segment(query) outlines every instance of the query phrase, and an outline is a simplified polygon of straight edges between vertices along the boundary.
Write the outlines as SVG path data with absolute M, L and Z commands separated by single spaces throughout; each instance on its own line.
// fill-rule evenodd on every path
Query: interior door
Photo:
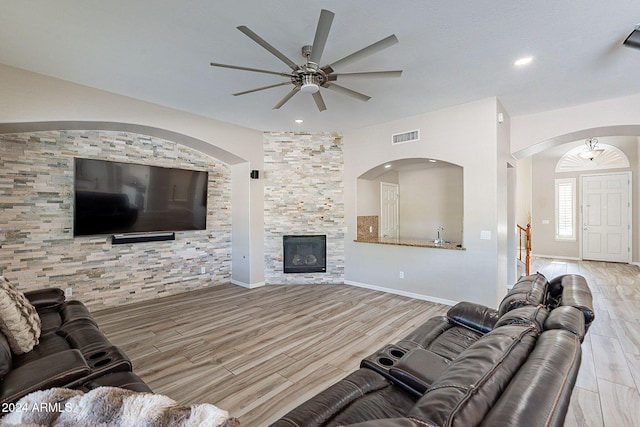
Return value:
M 379 233 L 381 238 L 390 238 L 399 239 L 399 185 L 393 183 L 381 182 L 381 209 Z
M 582 258 L 586 260 L 592 260 L 616 262 L 630 262 L 630 238 L 631 228 L 630 224 L 631 196 L 631 172 L 582 176 L 582 193 L 583 215 L 582 240 Z

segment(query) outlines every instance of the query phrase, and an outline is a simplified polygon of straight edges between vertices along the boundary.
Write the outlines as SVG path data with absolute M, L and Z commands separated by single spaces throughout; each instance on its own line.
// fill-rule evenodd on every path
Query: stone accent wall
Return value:
M 0 272 L 24 291 L 45 287 L 71 288 L 75 299 L 81 300 L 93 310 L 174 294 L 230 281 L 231 235 L 230 169 L 225 164 L 194 150 L 170 141 L 129 133 L 94 131 L 61 131 L 0 135 Z M 178 232 L 174 241 L 111 245 L 109 236 L 73 237 L 73 157 L 93 158 L 209 171 L 207 230 Z M 206 274 L 200 274 L 203 266 Z
M 341 135 L 334 133 L 313 133 L 269 132 L 264 134 L 265 224 L 265 283 L 270 284 L 283 284 L 344 283 L 344 238 L 345 232 L 343 182 L 343 152 Z M 283 274 L 283 249 L 282 236 L 289 234 L 325 234 L 327 238 L 327 273 L 291 274 Z

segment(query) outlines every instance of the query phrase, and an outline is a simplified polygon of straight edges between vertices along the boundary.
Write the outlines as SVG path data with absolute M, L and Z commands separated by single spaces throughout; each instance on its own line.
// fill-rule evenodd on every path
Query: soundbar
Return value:
M 154 232 L 152 233 L 139 233 L 117 234 L 111 236 L 111 240 L 112 244 L 118 244 L 135 243 L 155 241 L 160 241 L 175 240 L 175 232 Z

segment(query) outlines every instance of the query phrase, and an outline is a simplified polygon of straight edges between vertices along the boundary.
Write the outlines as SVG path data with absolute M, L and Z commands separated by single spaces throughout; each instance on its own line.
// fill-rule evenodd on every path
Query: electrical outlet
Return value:
M 404 272 L 402 271 L 399 272 L 399 277 L 400 279 L 404 279 Z
M 201 271 L 200 269 L 201 274 L 205 274 L 206 273 L 206 269 L 205 267 L 201 267 Z
M 65 297 L 72 297 L 73 291 L 74 290 L 70 287 L 67 287 L 65 290 Z

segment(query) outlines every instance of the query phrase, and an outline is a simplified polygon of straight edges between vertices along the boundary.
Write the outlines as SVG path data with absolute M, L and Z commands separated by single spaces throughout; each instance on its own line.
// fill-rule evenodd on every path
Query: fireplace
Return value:
M 284 260 L 283 263 L 284 273 L 301 273 L 326 272 L 326 235 L 283 235 Z

